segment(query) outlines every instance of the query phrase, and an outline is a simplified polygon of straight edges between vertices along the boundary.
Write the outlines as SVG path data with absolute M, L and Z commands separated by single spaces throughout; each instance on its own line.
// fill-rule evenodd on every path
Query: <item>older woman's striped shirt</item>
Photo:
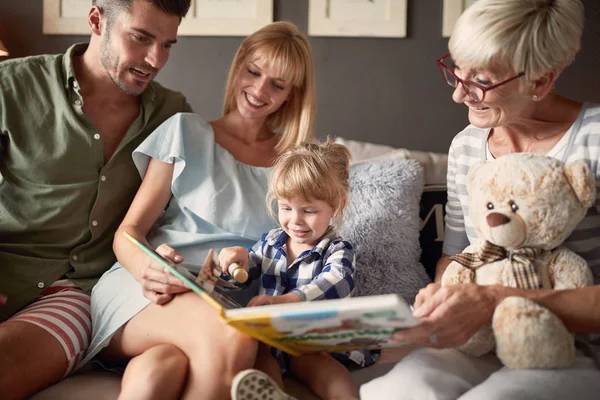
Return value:
M 479 161 L 487 159 L 486 144 L 490 129 L 482 129 L 469 125 L 453 139 L 449 152 L 448 171 L 448 201 L 446 207 L 446 223 L 443 252 L 450 255 L 458 254 L 478 238 L 469 213 L 468 197 L 466 185 L 466 177 L 470 167 Z M 583 160 L 588 164 L 596 179 L 597 197 L 600 197 L 600 105 L 584 104 L 577 119 L 563 138 L 548 154 L 564 162 Z M 600 198 L 596 198 L 596 204 L 590 208 L 586 216 L 564 244 L 585 259 L 593 272 L 595 284 L 600 284 Z

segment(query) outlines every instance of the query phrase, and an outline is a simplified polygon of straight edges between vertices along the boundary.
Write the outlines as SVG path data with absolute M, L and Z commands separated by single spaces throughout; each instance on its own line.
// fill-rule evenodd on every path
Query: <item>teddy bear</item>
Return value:
M 481 285 L 499 285 L 527 289 L 565 289 L 582 287 L 593 283 L 592 274 L 585 260 L 561 244 L 573 231 L 594 203 L 596 195 L 595 179 L 584 161 L 565 163 L 550 157 L 529 153 L 514 153 L 489 161 L 480 161 L 469 170 L 466 180 L 469 202 L 469 214 L 479 239 L 466 248 L 463 253 L 450 257 L 452 261 L 443 273 L 441 286 L 463 283 L 473 283 Z M 469 355 L 479 356 L 494 350 L 504 365 L 514 369 L 550 368 L 565 368 L 572 364 L 575 353 L 574 337 L 555 314 L 535 302 L 522 297 L 509 297 L 500 302 L 494 312 L 491 325 L 482 328 L 458 349 Z

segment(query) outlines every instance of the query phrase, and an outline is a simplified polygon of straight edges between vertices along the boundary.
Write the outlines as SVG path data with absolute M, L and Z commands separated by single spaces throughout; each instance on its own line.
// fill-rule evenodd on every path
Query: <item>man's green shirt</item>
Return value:
M 85 52 L 87 44 L 73 45 L 64 55 L 42 55 L 0 62 L 0 293 L 8 296 L 8 303 L 0 308 L 0 321 L 5 320 L 59 279 L 66 278 L 87 291 L 116 260 L 111 247 L 114 235 L 141 182 L 131 156 L 133 150 L 166 119 L 178 112 L 190 112 L 191 108 L 182 94 L 165 89 L 153 81 L 141 96 L 140 113 L 108 162 L 104 162 L 103 140 L 92 122 L 82 110 L 83 102 L 73 68 L 72 57 Z

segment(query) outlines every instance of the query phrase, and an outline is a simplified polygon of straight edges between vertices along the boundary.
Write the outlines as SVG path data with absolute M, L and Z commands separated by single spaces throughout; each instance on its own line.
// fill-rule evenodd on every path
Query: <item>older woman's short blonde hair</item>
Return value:
M 509 69 L 516 73 L 524 72 L 527 80 L 536 80 L 548 72 L 555 71 L 558 75 L 571 63 L 579 50 L 584 22 L 584 9 L 580 0 L 478 0 L 461 15 L 456 24 L 449 42 L 449 49 L 453 59 L 458 63 L 473 68 L 487 68 L 494 67 L 502 69 Z
M 314 199 L 323 201 L 334 209 L 335 223 L 339 225 L 348 194 L 349 186 L 349 169 L 350 153 L 346 146 L 335 143 L 333 139 L 328 139 L 324 142 L 318 143 L 305 143 L 288 150 L 279 157 L 274 166 L 270 180 L 267 198 L 267 205 L 274 218 L 274 203 L 280 199 L 299 199 L 308 201 Z
M 265 62 L 278 77 L 292 84 L 292 88 L 289 97 L 279 110 L 268 117 L 267 124 L 272 131 L 281 130 L 282 134 L 277 146 L 277 151 L 283 151 L 313 138 L 316 100 L 314 77 L 314 63 L 311 47 L 307 39 L 293 24 L 286 22 L 275 22 L 265 26 L 244 39 L 237 52 L 230 68 L 225 92 L 223 114 L 227 114 L 236 109 L 235 88 L 236 78 L 240 69 L 248 58 L 252 61 L 259 59 Z

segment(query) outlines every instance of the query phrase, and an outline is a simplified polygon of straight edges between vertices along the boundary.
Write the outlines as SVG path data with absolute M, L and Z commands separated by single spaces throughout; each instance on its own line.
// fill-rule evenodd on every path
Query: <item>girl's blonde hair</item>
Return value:
M 314 143 L 305 143 L 288 150 L 277 159 L 271 175 L 267 197 L 267 207 L 274 218 L 275 202 L 279 199 L 301 199 L 306 201 L 314 199 L 323 201 L 334 209 L 334 224 L 339 227 L 349 188 L 349 171 L 350 153 L 346 146 L 335 143 L 333 139 L 328 139 L 324 142 Z
M 449 42 L 449 49 L 455 61 L 473 68 L 488 68 L 492 65 L 518 73 L 524 72 L 527 80 L 532 81 L 538 79 L 548 72 L 553 71 L 559 74 L 571 63 L 579 50 L 584 22 L 584 9 L 580 0 L 478 0 L 460 16 L 455 26 Z
M 267 118 L 267 127 L 273 131 L 281 130 L 281 137 L 275 149 L 281 152 L 301 143 L 312 140 L 314 133 L 314 122 L 316 103 L 314 76 L 314 63 L 311 47 L 307 39 L 293 24 L 286 22 L 275 22 L 265 26 L 244 39 L 237 52 L 230 68 L 226 86 L 223 110 L 224 115 L 236 110 L 235 87 L 237 74 L 247 59 L 264 61 L 276 76 L 292 84 L 292 89 L 286 102 L 274 113 Z

